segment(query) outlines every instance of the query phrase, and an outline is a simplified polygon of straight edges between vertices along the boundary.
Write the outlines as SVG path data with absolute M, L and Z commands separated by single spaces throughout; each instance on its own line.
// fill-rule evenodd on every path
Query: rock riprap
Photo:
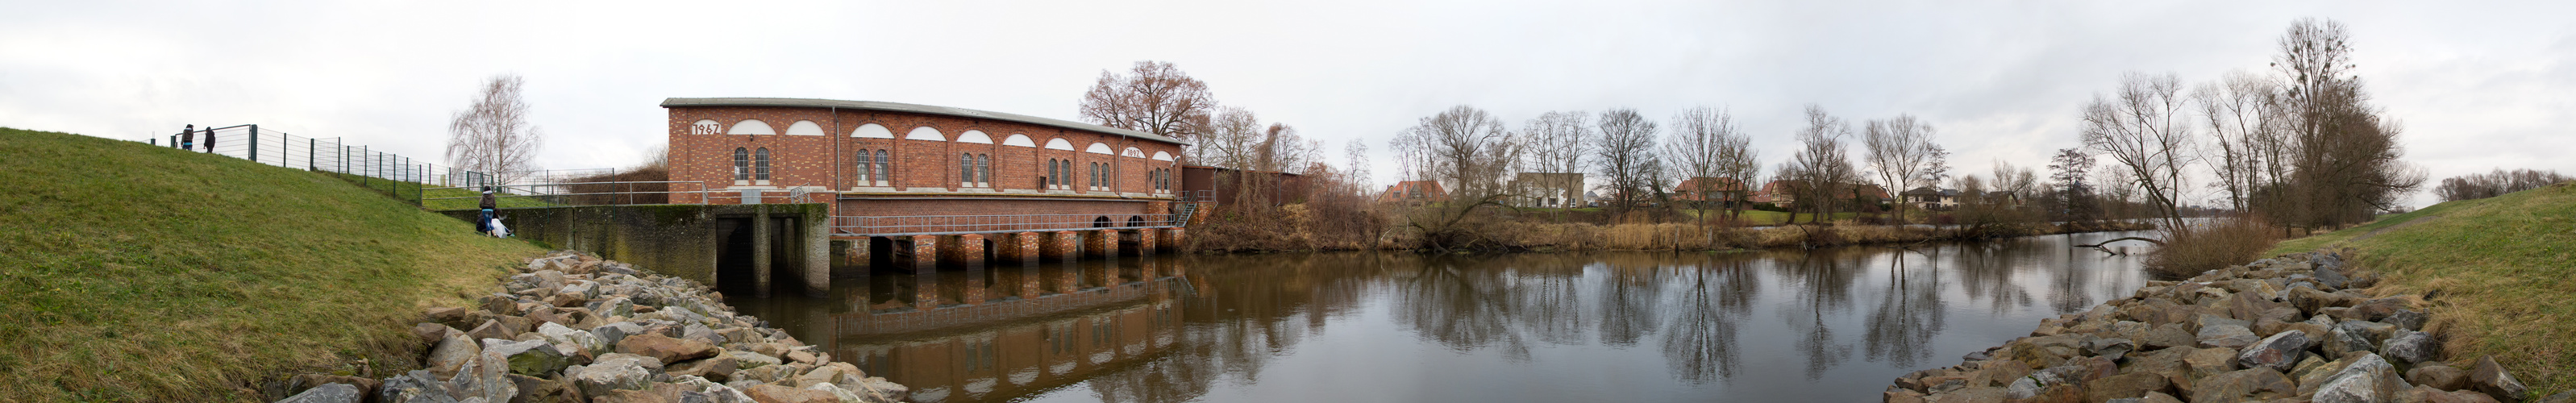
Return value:
M 693 281 L 649 273 L 630 265 L 570 251 L 561 251 L 531 260 L 494 293 L 476 300 L 470 307 L 434 307 L 423 312 L 426 321 L 410 329 L 424 347 L 419 369 L 380 380 L 346 377 L 297 377 L 300 393 L 282 401 L 306 402 L 463 403 L 546 402 L 900 402 L 908 398 L 908 388 L 866 373 L 749 316 L 735 314 L 720 295 Z
M 2207 272 L 2184 281 L 2150 281 L 2129 298 L 2106 302 L 2087 311 L 2044 320 L 2030 336 L 1967 355 L 1961 365 L 1913 372 L 1897 379 L 1882 397 L 1888 402 L 2523 402 L 2530 391 L 2490 357 L 2450 363 L 2433 334 L 2422 331 L 2429 315 L 2413 296 L 2373 296 L 2364 290 L 2378 281 L 2376 274 L 2345 267 L 2340 253 L 2297 253 Z

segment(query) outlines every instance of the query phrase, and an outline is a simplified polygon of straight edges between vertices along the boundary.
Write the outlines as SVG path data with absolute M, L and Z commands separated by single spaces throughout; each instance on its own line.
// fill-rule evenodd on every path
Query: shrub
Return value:
M 2167 230 L 2169 235 L 2166 243 L 2147 258 L 2146 267 L 2150 273 L 2170 278 L 2186 278 L 2206 271 L 2249 262 L 2278 242 L 2277 231 L 2257 220 L 2240 217 L 2229 217 L 2214 220 L 2208 225 L 2183 231 Z

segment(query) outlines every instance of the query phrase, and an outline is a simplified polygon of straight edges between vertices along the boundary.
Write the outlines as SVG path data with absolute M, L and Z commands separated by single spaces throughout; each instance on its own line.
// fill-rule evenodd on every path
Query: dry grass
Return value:
M 2206 271 L 2244 263 L 2257 259 L 2265 251 L 2278 242 L 2279 229 L 2263 224 L 2262 220 L 2237 217 L 2215 219 L 2207 226 L 2187 231 L 2166 231 L 2170 234 L 2189 234 L 2184 236 L 2170 236 L 2166 243 L 2148 257 L 2145 267 L 2150 273 L 2168 278 L 2187 278 Z
M 416 344 L 406 330 L 426 303 L 462 303 L 459 293 L 493 288 L 498 266 L 541 251 L 524 243 L 474 236 L 468 223 L 430 213 L 332 177 L 229 158 L 69 134 L 0 129 L 0 186 L 11 190 L 0 193 L 0 401 L 241 401 L 259 398 L 240 388 L 261 379 L 306 372 L 335 372 L 350 358 L 375 357 L 377 374 L 410 366 Z

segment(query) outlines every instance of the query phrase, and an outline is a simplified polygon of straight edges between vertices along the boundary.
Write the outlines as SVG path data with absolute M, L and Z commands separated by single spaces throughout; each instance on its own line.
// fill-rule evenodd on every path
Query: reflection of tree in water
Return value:
M 1958 282 L 1964 292 L 1973 300 L 1984 300 L 1992 312 L 2000 314 L 2012 311 L 2016 308 L 2030 305 L 2032 301 L 2028 291 L 2014 281 L 2019 268 L 2011 264 L 2017 252 L 2016 246 L 2023 244 L 2014 240 L 1998 240 L 1985 242 L 1961 243 L 1954 247 L 1946 248 L 1945 252 L 1953 255 L 1951 262 L 1945 266 L 1952 267 L 1959 276 Z
M 1907 253 L 1889 254 L 1889 275 L 1888 289 L 1882 293 L 1879 303 L 1868 315 L 1864 339 L 1866 359 L 1875 362 L 1885 362 L 1897 367 L 1912 367 L 1919 360 L 1928 359 L 1931 353 L 1929 342 L 1943 330 L 1946 310 L 1943 305 L 1938 269 L 1936 259 L 1915 259 Z
M 1250 259 L 1221 259 L 1223 271 L 1203 270 L 1189 277 L 1195 295 L 1185 305 L 1172 346 L 1158 358 L 1127 369 L 1109 371 L 1085 381 L 1099 400 L 1121 402 L 1174 402 L 1198 399 L 1221 380 L 1231 376 L 1245 383 L 1256 383 L 1268 361 L 1291 351 L 1302 341 L 1321 332 L 1324 321 L 1355 314 L 1361 298 L 1369 293 L 1371 280 L 1385 274 L 1379 267 L 1419 266 L 1403 256 L 1360 254 L 1321 254 Z M 1191 262 L 1192 267 L 1217 268 Z M 1402 259 L 1381 264 L 1380 259 Z
M 1604 259 L 1608 280 L 1601 283 L 1599 311 L 1599 331 L 1602 344 L 1614 347 L 1633 347 L 1643 337 L 1654 332 L 1660 319 L 1657 307 L 1666 284 L 1657 264 L 1669 260 L 1657 255 L 1613 255 Z
M 1426 259 L 1417 275 L 1397 281 L 1395 320 L 1407 329 L 1447 347 L 1463 352 L 1488 347 L 1500 347 L 1506 358 L 1517 361 L 1526 359 L 1530 345 L 1516 327 L 1524 318 L 1516 314 L 1513 304 L 1527 288 L 1513 282 L 1495 264 L 1503 260 L 1443 256 Z
M 1783 306 L 1783 320 L 1800 335 L 1794 347 L 1807 358 L 1806 377 L 1817 380 L 1827 370 L 1850 358 L 1852 346 L 1834 341 L 1833 329 L 1821 320 L 1825 313 L 1846 311 L 1849 307 L 1849 291 L 1858 274 L 1859 259 L 1866 257 L 1869 251 L 1855 248 L 1809 251 L 1781 257 L 1780 272 L 1798 295 L 1800 303 Z
M 1691 384 L 1699 384 L 1733 377 L 1739 361 L 1737 341 L 1739 320 L 1748 315 L 1753 300 L 1760 290 L 1758 274 L 1749 267 L 1749 256 L 1705 257 L 1695 267 L 1686 264 L 1677 271 L 1675 281 L 1681 283 L 1674 299 L 1674 316 L 1668 323 L 1661 347 L 1669 368 L 1678 379 Z
M 2051 294 L 2049 298 L 2052 307 L 2056 313 L 2072 313 L 2087 309 L 2096 302 L 2088 289 L 2094 280 L 2099 253 L 2083 249 L 2084 254 L 2078 254 L 2079 249 L 2070 247 L 2061 247 L 2064 251 L 2058 255 L 2064 260 L 2057 262 L 2055 277 L 2051 283 Z

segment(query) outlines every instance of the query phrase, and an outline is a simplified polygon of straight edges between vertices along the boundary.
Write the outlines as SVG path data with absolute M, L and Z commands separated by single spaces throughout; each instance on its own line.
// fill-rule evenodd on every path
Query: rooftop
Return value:
M 1111 134 L 1154 141 L 1178 144 L 1190 143 L 1152 133 L 1056 119 L 971 109 L 890 102 L 791 98 L 762 98 L 740 97 L 716 98 L 676 98 L 667 98 L 659 105 L 666 108 L 677 107 L 799 107 L 889 111 L 966 117 L 999 120 Z

